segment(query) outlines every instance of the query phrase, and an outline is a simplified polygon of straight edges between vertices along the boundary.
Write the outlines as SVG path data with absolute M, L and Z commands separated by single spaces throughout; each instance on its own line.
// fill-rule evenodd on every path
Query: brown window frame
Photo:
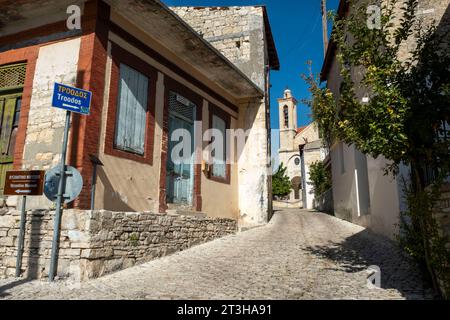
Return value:
M 213 175 L 213 169 L 214 165 L 212 163 L 209 168 L 207 177 L 211 180 L 217 182 L 226 184 L 230 184 L 231 177 L 231 173 L 230 156 L 230 145 L 226 143 L 230 139 L 227 139 L 229 132 L 226 132 L 225 141 L 226 145 L 225 150 L 225 157 L 226 163 L 225 174 L 225 178 L 219 177 Z M 213 119 L 213 114 L 225 121 L 226 130 L 229 130 L 231 127 L 231 115 L 226 112 L 222 109 L 210 103 L 209 104 L 209 128 L 212 129 Z M 212 144 L 212 138 L 210 142 Z
M 112 64 L 110 90 L 105 140 L 105 154 L 138 162 L 153 165 L 155 121 L 156 88 L 157 74 L 157 70 L 136 56 L 115 44 L 112 44 Z M 124 64 L 140 72 L 148 78 L 148 93 L 146 119 L 146 125 L 144 145 L 144 153 L 143 155 L 117 148 L 115 146 L 116 126 L 117 118 L 120 72 L 120 64 Z

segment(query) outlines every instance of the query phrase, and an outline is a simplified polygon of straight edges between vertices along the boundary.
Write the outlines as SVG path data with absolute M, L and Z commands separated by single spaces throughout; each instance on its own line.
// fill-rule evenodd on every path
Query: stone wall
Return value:
M 176 214 L 133 213 L 97 211 L 65 210 L 63 214 L 58 265 L 58 277 L 76 280 L 84 280 L 97 277 L 182 250 L 197 244 L 237 232 L 237 222 L 230 219 L 209 218 L 201 216 L 183 216 Z M 42 278 L 48 276 L 53 232 L 53 211 L 34 210 L 27 213 L 26 233 L 22 266 L 23 275 L 29 278 Z M 19 229 L 20 212 L 3 210 L 0 214 L 0 278 L 14 277 Z
M 265 54 L 265 34 L 263 12 L 263 8 L 256 6 L 246 6 L 242 7 L 171 7 L 171 9 L 209 42 L 228 59 L 232 62 L 254 82 L 262 89 L 265 90 L 265 59 L 267 58 Z

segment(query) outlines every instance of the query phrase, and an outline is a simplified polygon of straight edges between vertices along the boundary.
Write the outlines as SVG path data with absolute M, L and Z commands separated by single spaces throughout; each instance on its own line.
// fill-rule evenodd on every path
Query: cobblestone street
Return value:
M 147 263 L 94 280 L 76 286 L 62 281 L 50 284 L 45 281 L 0 280 L 0 297 L 4 299 L 422 299 L 432 298 L 431 290 L 424 290 L 420 275 L 415 271 L 411 270 L 406 258 L 399 253 L 392 242 L 379 237 L 360 227 L 321 213 L 293 210 L 277 211 L 268 225 L 223 238 Z M 381 268 L 381 289 L 368 289 L 366 283 L 367 267 L 375 264 Z

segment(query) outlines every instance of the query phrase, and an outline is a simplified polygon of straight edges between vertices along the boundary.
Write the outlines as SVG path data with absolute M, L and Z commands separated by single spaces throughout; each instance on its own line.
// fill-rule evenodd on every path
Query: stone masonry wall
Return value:
M 229 219 L 208 218 L 200 216 L 183 216 L 175 214 L 132 213 L 100 211 L 65 210 L 63 214 L 58 265 L 58 277 L 76 280 L 84 280 L 97 277 L 179 251 L 200 243 L 212 240 L 236 232 L 237 228 L 236 221 Z M 22 266 L 23 275 L 28 278 L 42 278 L 48 276 L 53 230 L 53 211 L 34 210 L 27 213 L 26 233 Z M 20 212 L 3 210 L 0 214 L 0 278 L 14 277 L 19 229 Z
M 265 39 L 263 13 L 262 7 L 257 7 L 245 6 L 243 7 L 171 7 L 171 9 L 209 42 L 228 59 L 232 62 L 254 82 L 262 89 L 265 90 Z
M 53 88 L 55 81 L 69 85 L 76 85 L 77 73 L 80 43 L 80 38 L 76 38 L 69 40 L 55 43 L 40 47 L 33 81 L 32 94 L 31 98 L 22 164 L 23 169 L 38 170 L 48 170 L 58 165 L 61 157 L 61 152 L 65 121 L 65 111 L 51 106 L 52 102 Z M 47 209 L 52 208 L 52 203 L 44 197 L 33 197 L 28 199 L 27 207 L 34 209 Z M 7 197 L 7 206 L 14 207 L 18 207 L 18 197 L 14 196 Z

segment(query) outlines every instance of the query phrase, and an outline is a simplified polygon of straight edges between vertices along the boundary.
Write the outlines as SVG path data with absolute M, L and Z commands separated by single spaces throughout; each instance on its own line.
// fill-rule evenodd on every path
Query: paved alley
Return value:
M 7 299 L 415 299 L 432 298 L 431 291 L 424 289 L 420 275 L 411 268 L 406 258 L 397 250 L 392 242 L 379 237 L 360 227 L 325 214 L 300 210 L 283 210 L 277 211 L 268 226 L 254 229 L 197 246 L 187 250 L 97 279 L 80 284 L 75 284 L 61 281 L 51 284 L 45 281 L 0 280 L 0 298 Z M 381 289 L 369 289 L 366 284 L 367 268 L 375 264 L 381 268 Z

